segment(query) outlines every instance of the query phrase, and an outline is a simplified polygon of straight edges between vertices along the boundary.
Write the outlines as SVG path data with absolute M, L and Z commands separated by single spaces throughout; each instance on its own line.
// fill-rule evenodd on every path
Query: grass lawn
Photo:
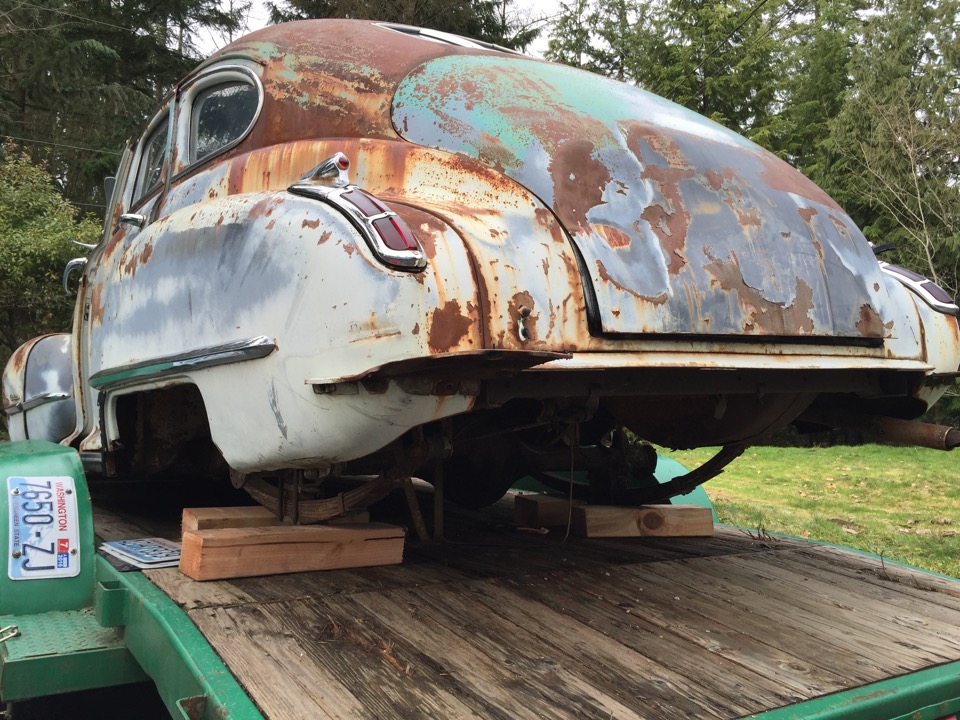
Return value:
M 844 545 L 960 578 L 960 455 L 926 449 L 869 445 L 856 447 L 802 448 L 755 447 L 746 451 L 720 475 L 703 486 L 715 505 L 720 522 Z M 691 451 L 660 451 L 692 469 L 710 457 L 715 449 L 699 449 Z

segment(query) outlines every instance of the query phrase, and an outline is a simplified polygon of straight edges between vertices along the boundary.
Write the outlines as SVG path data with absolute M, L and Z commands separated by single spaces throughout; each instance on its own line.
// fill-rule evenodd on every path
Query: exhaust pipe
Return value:
M 913 445 L 935 449 L 948 451 L 960 446 L 960 429 L 953 427 L 887 417 L 879 416 L 875 417 L 866 417 L 867 424 L 866 429 L 875 433 L 880 441 L 890 443 Z
M 862 431 L 872 436 L 880 443 L 908 445 L 948 451 L 960 446 L 960 428 L 889 417 L 825 411 L 809 410 L 802 415 L 801 420 L 836 428 L 849 428 Z

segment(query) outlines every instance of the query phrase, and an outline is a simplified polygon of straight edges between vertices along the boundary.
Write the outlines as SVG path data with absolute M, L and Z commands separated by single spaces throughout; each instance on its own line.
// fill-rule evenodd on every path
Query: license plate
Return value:
M 8 577 L 13 580 L 21 580 L 76 577 L 80 571 L 79 526 L 75 483 L 72 477 L 14 477 L 7 478 L 7 491 L 9 503 Z

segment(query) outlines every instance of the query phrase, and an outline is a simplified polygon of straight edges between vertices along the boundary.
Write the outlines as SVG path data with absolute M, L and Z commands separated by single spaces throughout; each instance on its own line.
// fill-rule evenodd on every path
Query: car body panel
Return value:
M 480 159 L 535 192 L 560 219 L 585 259 L 605 333 L 809 336 L 844 338 L 881 338 L 885 332 L 876 307 L 881 275 L 868 245 L 851 220 L 822 190 L 770 153 L 701 116 L 640 89 L 557 65 L 508 57 L 455 55 L 428 61 L 401 81 L 394 100 L 393 119 L 402 136 L 414 143 Z
M 918 416 L 938 398 L 960 362 L 957 320 L 879 266 L 867 241 L 831 198 L 789 166 L 734 133 L 650 94 L 594 75 L 513 54 L 417 37 L 416 31 L 363 21 L 294 22 L 257 31 L 216 53 L 174 89 L 123 157 L 101 242 L 90 255 L 80 287 L 70 354 L 77 420 L 71 433 L 49 427 L 47 436 L 103 458 L 99 471 L 112 475 L 141 463 L 158 473 L 157 458 L 207 443 L 240 474 L 376 462 L 376 472 L 414 447 L 434 460 L 474 448 L 478 462 L 517 446 L 489 438 L 534 427 L 558 433 L 569 423 L 599 417 L 673 446 L 749 442 L 790 423 L 815 402 Z M 223 80 L 257 92 L 249 126 L 232 129 L 219 151 L 199 158 L 194 152 L 196 99 Z M 390 265 L 362 226 L 324 193 L 354 185 L 402 221 L 423 257 L 415 266 Z M 27 349 L 15 355 L 4 376 L 4 390 L 24 383 Z M 162 167 L 143 162 L 154 154 L 163 127 L 167 144 Z M 343 164 L 335 177 L 318 172 L 332 158 Z

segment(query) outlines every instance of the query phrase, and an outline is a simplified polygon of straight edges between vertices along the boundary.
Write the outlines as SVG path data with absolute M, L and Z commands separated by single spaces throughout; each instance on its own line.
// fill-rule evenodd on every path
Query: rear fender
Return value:
M 42 335 L 25 343 L 11 357 L 3 373 L 3 407 L 6 415 L 10 437 L 13 441 L 30 439 L 60 442 L 74 434 L 76 420 L 76 406 L 73 387 L 72 339 L 70 333 Z
M 381 263 L 346 218 L 322 200 L 294 196 L 284 190 L 227 195 L 172 212 L 139 233 L 105 249 L 91 275 L 88 374 L 91 392 L 105 394 L 101 406 L 111 411 L 110 396 L 172 380 L 195 383 L 202 393 L 213 438 L 229 464 L 241 470 L 353 459 L 389 443 L 376 429 L 390 424 L 396 436 L 441 414 L 466 411 L 474 399 L 465 395 L 407 400 L 400 394 L 385 406 L 389 419 L 371 417 L 378 401 L 362 392 L 353 396 L 317 394 L 312 387 L 395 361 L 481 347 L 480 313 L 472 268 L 458 235 L 439 219 L 414 208 L 396 207 L 425 247 L 429 262 L 423 272 L 397 271 Z M 99 437 L 95 431 L 83 447 L 108 446 L 115 436 Z M 114 427 L 113 418 L 104 419 L 107 429 Z

